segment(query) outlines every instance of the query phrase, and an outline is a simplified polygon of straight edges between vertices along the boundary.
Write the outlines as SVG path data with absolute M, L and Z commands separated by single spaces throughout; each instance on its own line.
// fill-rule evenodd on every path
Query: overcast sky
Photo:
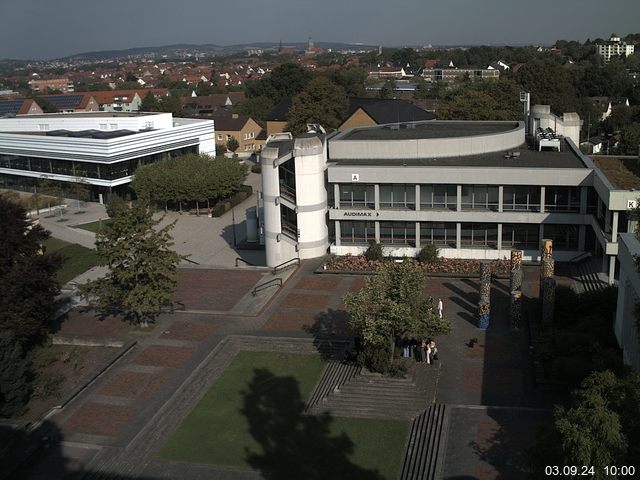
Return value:
M 613 32 L 623 35 L 640 31 L 640 0 L 616 0 L 609 2 L 590 0 L 384 0 L 136 0 L 0 0 L 0 16 L 3 20 L 0 30 L 0 58 L 37 59 L 55 58 L 83 52 L 188 43 L 210 43 L 224 45 L 264 41 L 303 42 L 311 35 L 315 41 L 357 42 L 384 46 L 462 44 L 551 44 L 558 39 L 572 39 L 583 41 L 588 38 L 606 37 Z

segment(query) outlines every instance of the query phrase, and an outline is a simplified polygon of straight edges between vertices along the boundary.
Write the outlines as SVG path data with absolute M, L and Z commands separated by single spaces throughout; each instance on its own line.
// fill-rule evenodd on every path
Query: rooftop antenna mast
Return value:
M 525 134 L 530 134 L 530 124 L 529 120 L 530 110 L 530 92 L 520 92 L 520 100 L 523 104 L 524 115 L 525 129 Z

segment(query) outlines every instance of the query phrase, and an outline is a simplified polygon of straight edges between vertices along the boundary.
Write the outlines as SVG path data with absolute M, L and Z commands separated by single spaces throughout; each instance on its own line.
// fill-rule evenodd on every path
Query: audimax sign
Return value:
M 343 217 L 378 217 L 379 213 L 377 212 L 365 211 L 346 211 L 344 212 L 343 213 Z

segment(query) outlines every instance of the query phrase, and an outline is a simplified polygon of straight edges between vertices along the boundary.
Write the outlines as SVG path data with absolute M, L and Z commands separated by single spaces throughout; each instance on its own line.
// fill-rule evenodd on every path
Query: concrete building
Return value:
M 57 183 L 63 190 L 72 184 L 80 182 L 89 187 L 93 200 L 105 199 L 114 191 L 124 193 L 132 179 L 135 169 L 140 165 L 152 163 L 167 157 L 190 152 L 215 155 L 214 123 L 210 120 L 174 118 L 168 113 L 96 113 L 54 114 L 32 115 L 13 118 L 0 118 L 0 187 L 31 191 L 37 189 L 38 183 L 44 180 Z
M 640 302 L 640 274 L 637 269 L 635 260 L 640 254 L 640 243 L 633 233 L 625 233 L 620 235 L 619 250 L 620 271 L 617 306 L 614 329 L 618 342 L 623 352 L 623 359 L 626 364 L 632 366 L 635 370 L 640 370 L 640 333 L 638 329 L 637 306 Z
M 550 114 L 548 106 L 536 106 L 531 110 L 528 136 L 524 122 L 425 121 L 355 128 L 326 137 L 316 131 L 298 139 L 270 137 L 261 155 L 263 181 L 264 225 L 267 259 L 271 266 L 298 255 L 302 258 L 325 253 L 324 249 L 339 255 L 363 253 L 371 241 L 382 243 L 388 256 L 415 256 L 424 245 L 435 244 L 444 257 L 487 259 L 509 258 L 511 248 L 523 249 L 527 260 L 538 260 L 541 238 L 554 239 L 554 259 L 566 262 L 589 252 L 600 257 L 612 283 L 615 276 L 618 233 L 632 230 L 629 206 L 639 193 L 616 187 L 588 156 L 583 155 L 577 147 L 580 119 L 574 114 L 564 114 L 561 119 Z M 311 212 L 317 215 L 310 225 L 301 219 Z M 329 233 L 328 240 L 324 235 L 325 225 Z
M 37 92 L 46 92 L 47 90 L 54 91 L 59 91 L 63 93 L 69 93 L 74 92 L 74 87 L 73 83 L 68 78 L 64 77 L 63 78 L 47 79 L 33 79 L 28 82 L 29 87 L 32 91 Z
M 500 75 L 500 70 L 492 67 L 484 68 L 466 68 L 444 67 L 423 68 L 422 77 L 428 82 L 435 82 L 439 81 L 452 82 L 467 77 L 472 80 L 479 79 L 499 79 Z
M 599 55 L 602 56 L 605 62 L 610 62 L 611 57 L 622 56 L 628 56 L 634 54 L 634 45 L 621 41 L 620 37 L 615 34 L 612 34 L 609 40 L 597 45 Z

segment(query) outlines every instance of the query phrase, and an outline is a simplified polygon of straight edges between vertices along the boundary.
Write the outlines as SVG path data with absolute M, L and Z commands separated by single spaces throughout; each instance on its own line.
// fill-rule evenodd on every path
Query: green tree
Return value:
M 239 147 L 239 143 L 237 139 L 233 136 L 231 136 L 228 140 L 226 146 L 228 150 L 235 154 L 235 153 Z
M 143 98 L 140 105 L 140 111 L 145 112 L 156 112 L 160 111 L 160 104 L 157 99 L 155 95 L 151 92 L 147 92 L 147 94 Z
M 29 384 L 28 380 L 29 372 L 29 363 L 24 354 L 20 343 L 11 331 L 0 331 L 0 417 L 9 417 L 13 415 L 21 413 L 29 395 Z
M 58 256 L 42 254 L 42 244 L 50 235 L 41 226 L 28 222 L 24 209 L 0 196 L 0 223 L 1 227 L 0 242 L 0 318 L 0 331 L 12 332 L 16 339 L 25 344 L 31 343 L 47 332 L 54 309 L 55 298 L 60 290 L 54 277 L 62 262 Z
M 395 93 L 397 86 L 395 78 L 390 78 L 385 81 L 382 87 L 378 92 L 378 97 L 384 99 L 393 97 Z
M 620 153 L 628 155 L 638 155 L 640 152 L 640 123 L 633 123 L 627 127 L 622 130 L 621 134 L 621 138 L 619 148 Z
M 129 208 L 113 203 L 109 207 L 110 219 L 96 236 L 96 248 L 101 258 L 101 265 L 109 267 L 109 271 L 105 276 L 89 282 L 82 287 L 83 294 L 95 303 L 102 311 L 121 310 L 136 324 L 147 326 L 149 322 L 153 322 L 163 306 L 171 303 L 172 294 L 177 286 L 177 265 L 184 257 L 171 250 L 172 242 L 170 232 L 176 222 L 159 229 L 160 220 L 152 219 L 152 213 L 144 202 Z
M 349 97 L 363 97 L 366 93 L 365 86 L 368 75 L 367 71 L 363 68 L 359 66 L 349 66 L 334 71 L 330 75 L 330 77 L 335 83 L 343 88 Z
M 437 107 L 436 114 L 438 119 L 447 120 L 517 120 L 522 119 L 522 107 L 519 101 L 519 88 L 513 81 L 501 79 L 497 81 L 480 81 L 459 85 L 447 93 Z
M 544 60 L 536 59 L 527 63 L 519 70 L 515 76 L 517 82 L 527 91 L 531 93 L 531 101 L 532 105 L 539 104 L 551 105 L 551 110 L 558 114 L 575 111 L 577 98 L 574 88 L 566 68 L 554 60 L 546 59 Z
M 425 273 L 412 261 L 406 260 L 401 263 L 391 263 L 380 270 L 378 275 L 367 277 L 364 288 L 356 293 L 348 293 L 342 298 L 350 315 L 349 326 L 362 337 L 363 349 L 384 349 L 390 352 L 389 363 L 391 362 L 395 343 L 402 338 L 431 338 L 449 332 L 451 328 L 450 321 L 437 317 L 434 298 L 424 296 Z
M 301 93 L 294 97 L 292 106 L 288 113 L 288 121 L 286 129 L 296 134 L 306 132 L 306 123 L 318 123 L 328 130 L 337 128 L 343 120 L 348 108 L 348 101 L 344 89 L 338 86 L 326 77 L 317 77 L 310 82 Z
M 159 111 L 163 112 L 170 113 L 174 116 L 181 116 L 183 112 L 182 107 L 180 100 L 180 96 L 174 91 L 168 96 L 162 98 L 159 103 Z

